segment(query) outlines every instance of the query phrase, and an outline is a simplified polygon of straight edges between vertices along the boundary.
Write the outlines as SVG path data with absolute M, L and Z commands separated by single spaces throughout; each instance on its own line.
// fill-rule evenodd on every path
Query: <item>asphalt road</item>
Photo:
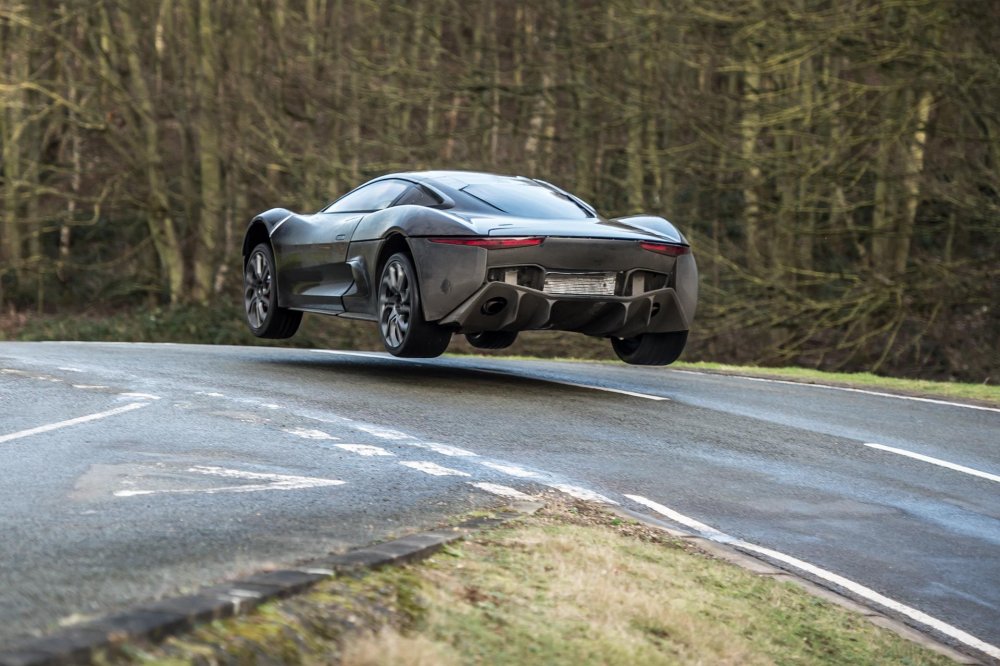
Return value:
M 462 511 L 504 503 L 507 496 L 553 489 L 606 502 L 725 541 L 856 596 L 884 595 L 907 622 L 923 612 L 959 648 L 979 639 L 989 648 L 1000 644 L 1000 410 L 787 383 L 610 364 L 554 363 L 465 358 L 407 361 L 373 354 L 283 349 L 104 343 L 0 343 L 0 647 L 71 622 L 267 567 L 358 546 L 435 524 Z

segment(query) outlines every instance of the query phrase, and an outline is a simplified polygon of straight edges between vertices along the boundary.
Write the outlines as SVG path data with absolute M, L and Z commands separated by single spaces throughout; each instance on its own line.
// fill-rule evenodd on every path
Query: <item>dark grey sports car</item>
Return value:
M 383 175 L 353 190 L 315 214 L 299 214 L 280 208 L 261 213 L 250 224 L 243 243 L 245 313 L 250 330 L 259 337 L 285 338 L 295 334 L 304 311 L 377 321 L 386 350 L 399 357 L 433 357 L 445 352 L 453 333 L 465 334 L 471 345 L 488 350 L 512 345 L 519 331 L 540 329 L 572 331 L 609 338 L 617 355 L 628 364 L 665 365 L 677 359 L 684 347 L 697 304 L 697 268 L 688 243 L 672 224 L 660 217 L 640 216 L 606 219 L 586 202 L 542 180 L 470 172 L 429 171 Z

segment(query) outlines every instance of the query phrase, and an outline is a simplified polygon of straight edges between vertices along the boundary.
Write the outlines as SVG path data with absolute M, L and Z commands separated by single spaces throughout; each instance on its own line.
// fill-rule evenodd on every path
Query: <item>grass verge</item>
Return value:
M 107 657 L 106 662 L 156 664 L 277 663 L 401 664 L 406 665 L 486 663 L 495 664 L 828 664 L 944 664 L 950 661 L 790 584 L 754 574 L 691 549 L 656 529 L 620 518 L 584 503 L 550 503 L 544 511 L 501 528 L 484 532 L 419 564 L 329 580 L 306 594 L 266 605 L 250 616 L 211 624 L 159 646 L 127 645 Z
M 829 372 L 797 367 L 783 367 L 775 368 L 752 366 L 742 366 L 708 362 L 686 363 L 674 363 L 673 368 L 724 374 L 780 379 L 805 383 L 823 384 L 883 391 L 925 397 L 966 400 L 993 406 L 1000 406 L 1000 386 L 980 384 L 886 377 L 868 373 L 849 373 Z

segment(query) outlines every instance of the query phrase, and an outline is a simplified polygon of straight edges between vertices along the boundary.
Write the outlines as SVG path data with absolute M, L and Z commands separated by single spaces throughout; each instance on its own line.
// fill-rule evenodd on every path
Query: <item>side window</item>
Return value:
M 388 207 L 410 184 L 404 181 L 392 179 L 388 179 L 366 185 L 342 197 L 325 209 L 323 213 L 367 212 L 381 210 Z
M 396 206 L 404 205 L 433 206 L 440 205 L 442 202 L 438 197 L 426 189 L 418 185 L 412 185 L 407 190 L 394 204 Z

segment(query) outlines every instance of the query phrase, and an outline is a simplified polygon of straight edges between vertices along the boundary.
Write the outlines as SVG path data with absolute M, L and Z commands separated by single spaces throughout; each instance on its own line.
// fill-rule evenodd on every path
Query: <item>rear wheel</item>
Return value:
M 611 338 L 612 347 L 620 359 L 628 364 L 645 365 L 667 365 L 675 361 L 681 354 L 685 346 L 689 331 L 678 331 L 663 333 L 647 333 L 629 338 Z
M 465 337 L 471 346 L 481 349 L 503 349 L 509 347 L 516 341 L 518 332 L 494 331 L 487 331 L 478 333 L 468 334 Z
M 442 355 L 451 340 L 451 332 L 424 319 L 421 304 L 415 269 L 409 256 L 403 253 L 397 253 L 390 256 L 382 268 L 378 293 L 379 330 L 385 349 L 395 356 L 429 358 Z
M 277 292 L 275 263 L 272 251 L 268 243 L 259 243 L 251 253 L 244 268 L 244 290 L 245 320 L 252 333 L 257 337 L 278 339 L 291 337 L 298 330 L 303 313 L 279 307 L 277 303 Z

